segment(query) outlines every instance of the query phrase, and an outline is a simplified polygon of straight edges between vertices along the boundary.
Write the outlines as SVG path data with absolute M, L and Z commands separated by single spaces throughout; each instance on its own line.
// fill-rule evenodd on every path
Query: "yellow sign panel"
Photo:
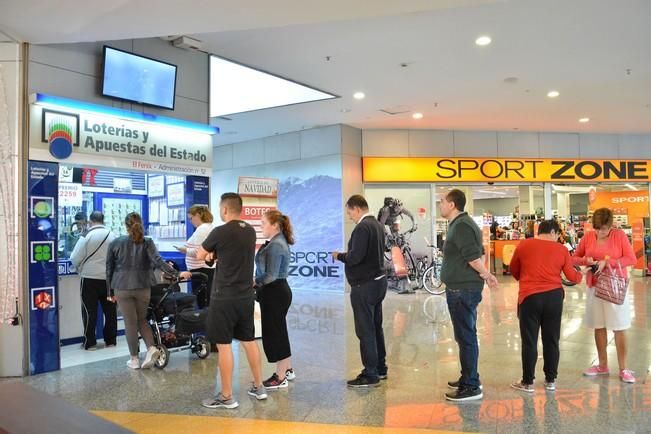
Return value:
M 589 160 L 553 159 L 521 159 L 515 158 L 503 159 L 443 158 L 399 158 L 365 157 L 363 161 L 363 182 L 601 182 L 647 182 L 651 180 L 650 160 Z

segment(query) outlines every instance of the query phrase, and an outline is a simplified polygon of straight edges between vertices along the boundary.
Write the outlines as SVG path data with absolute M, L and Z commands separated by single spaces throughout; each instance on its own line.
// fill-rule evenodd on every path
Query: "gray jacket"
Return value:
M 106 267 L 108 290 L 110 295 L 114 295 L 115 289 L 124 290 L 149 288 L 156 283 L 154 270 L 159 269 L 177 277 L 179 273 L 162 259 L 154 243 L 150 238 L 145 237 L 144 242 L 139 244 L 134 243 L 129 236 L 124 235 L 116 239 L 110 244 L 106 259 Z
M 86 234 L 78 240 L 71 254 L 70 259 L 81 277 L 86 278 L 104 280 L 106 279 L 106 257 L 109 245 L 115 239 L 115 235 L 103 225 L 94 225 Z

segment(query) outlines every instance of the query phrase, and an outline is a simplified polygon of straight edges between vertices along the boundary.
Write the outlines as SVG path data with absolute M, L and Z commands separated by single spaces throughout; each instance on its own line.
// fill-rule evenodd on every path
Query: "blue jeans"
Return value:
M 477 307 L 482 299 L 482 288 L 458 290 L 447 288 L 446 293 L 447 302 L 454 331 L 455 339 L 459 347 L 459 355 L 461 367 L 460 388 L 476 388 L 480 386 L 478 367 L 479 348 L 478 346 L 476 325 L 477 317 Z

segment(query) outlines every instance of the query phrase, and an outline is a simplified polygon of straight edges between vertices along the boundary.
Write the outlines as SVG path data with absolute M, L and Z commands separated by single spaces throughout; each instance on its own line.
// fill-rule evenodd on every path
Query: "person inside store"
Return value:
M 519 221 L 513 221 L 511 224 L 510 239 L 515 240 L 519 240 L 521 235 L 520 230 L 520 225 Z
M 104 317 L 103 338 L 106 347 L 116 346 L 117 328 L 117 313 L 115 304 L 108 300 L 106 269 L 106 258 L 109 245 L 115 239 L 115 235 L 104 225 L 104 214 L 99 211 L 93 211 L 90 216 L 88 233 L 78 240 L 71 254 L 70 259 L 80 277 L 82 312 L 82 320 L 84 332 L 84 340 L 82 345 L 85 350 L 97 350 L 96 329 L 98 310 L 98 303 L 100 303 Z
M 127 365 L 129 369 L 150 369 L 158 359 L 160 352 L 155 343 L 150 326 L 147 321 L 147 310 L 151 294 L 151 285 L 154 280 L 153 269 L 159 269 L 175 277 L 186 279 L 191 278 L 191 273 L 186 271 L 180 273 L 162 259 L 153 241 L 149 238 L 145 238 L 142 217 L 136 212 L 130 212 L 125 218 L 126 235 L 114 239 L 109 246 L 106 259 L 106 276 L 109 293 L 108 301 L 117 302 L 124 319 L 125 333 L 130 355 Z M 139 347 L 138 332 L 142 337 L 147 347 L 147 352 L 142 365 L 139 359 Z
M 381 380 L 387 379 L 386 351 L 383 327 L 383 318 L 382 303 L 387 293 L 387 280 L 384 267 L 385 230 L 383 225 L 370 213 L 366 199 L 360 195 L 352 195 L 346 203 L 346 214 L 356 225 L 352 232 L 346 252 L 331 252 L 333 259 L 344 263 L 346 278 L 351 287 L 350 297 L 356 334 L 360 342 L 361 359 L 364 369 L 356 378 L 348 381 L 347 386 L 353 388 L 377 387 Z
M 502 239 L 504 235 L 505 231 L 500 227 L 498 222 L 495 219 L 491 224 L 490 229 L 491 235 L 493 240 L 500 239 Z
M 532 238 L 536 237 L 535 236 L 535 222 L 532 220 L 528 220 L 526 223 L 526 227 L 524 233 L 525 239 Z
M 512 384 L 511 388 L 530 393 L 534 391 L 535 368 L 538 356 L 537 348 L 539 331 L 542 336 L 545 381 L 544 388 L 550 391 L 555 391 L 560 355 L 559 345 L 564 295 L 561 278 L 561 272 L 573 283 L 580 283 L 583 274 L 575 268 L 568 250 L 557 242 L 560 231 L 558 222 L 552 219 L 543 221 L 539 226 L 538 237 L 524 240 L 518 245 L 510 262 L 510 270 L 513 277 L 519 282 L 518 305 L 517 309 L 522 345 L 521 355 L 522 359 L 522 376 L 520 380 Z
M 208 278 L 206 285 L 202 285 L 203 281 L 193 278 L 191 282 L 192 288 L 192 293 L 197 296 L 197 304 L 201 310 L 209 305 L 211 291 L 215 268 L 215 264 L 209 265 L 204 261 L 197 259 L 197 253 L 202 244 L 213 229 L 213 216 L 208 207 L 204 205 L 194 205 L 189 208 L 188 215 L 192 225 L 196 228 L 193 234 L 186 242 L 184 246 L 175 246 L 175 248 L 186 256 L 186 268 L 191 272 L 199 272 L 205 274 Z
M 592 219 L 593 231 L 586 232 L 580 241 L 574 253 L 574 260 L 576 264 L 589 267 L 586 278 L 588 287 L 584 323 L 589 328 L 594 329 L 594 333 L 598 356 L 598 365 L 593 366 L 584 371 L 585 376 L 609 375 L 607 348 L 608 339 L 607 334 L 608 330 L 613 330 L 619 368 L 619 375 L 621 382 L 632 383 L 636 381 L 632 371 L 627 366 L 627 349 L 625 332 L 631 325 L 631 315 L 630 296 L 626 294 L 623 304 L 619 305 L 602 299 L 595 295 L 595 284 L 599 278 L 599 274 L 607 270 L 613 272 L 622 277 L 628 278 L 628 267 L 633 265 L 637 262 L 635 254 L 626 234 L 623 230 L 613 228 L 613 212 L 607 208 L 602 208 L 595 210 Z
M 240 405 L 233 395 L 232 380 L 234 366 L 232 344 L 233 339 L 238 340 L 244 348 L 253 378 L 253 383 L 246 393 L 258 400 L 267 399 L 267 393 L 262 381 L 262 372 L 260 352 L 255 338 L 254 315 L 255 293 L 253 285 L 256 233 L 253 227 L 240 219 L 242 208 L 242 197 L 236 193 L 223 193 L 219 205 L 220 217 L 224 224 L 213 229 L 197 251 L 197 260 L 216 260 L 218 264 L 213 282 L 211 302 L 208 309 L 207 334 L 209 341 L 218 346 L 218 361 L 221 384 L 221 391 L 214 396 L 203 400 L 202 405 L 208 408 L 235 409 Z
M 288 270 L 290 259 L 290 250 L 289 246 L 294 244 L 293 230 L 289 217 L 276 210 L 268 210 L 261 219 L 261 228 L 263 236 L 269 240 L 257 252 L 255 258 L 255 279 L 256 298 L 260 304 L 263 348 L 268 361 L 276 364 L 276 371 L 266 380 L 262 382 L 265 388 L 271 390 L 288 387 L 288 382 L 295 379 L 291 361 L 291 351 L 286 319 L 292 299 L 292 292 L 287 282 Z
M 483 395 L 478 372 L 478 363 L 479 349 L 477 337 L 477 306 L 481 302 L 484 283 L 487 283 L 490 289 L 496 289 L 498 285 L 497 279 L 485 267 L 483 257 L 484 253 L 481 230 L 465 210 L 466 196 L 461 190 L 453 189 L 441 196 L 440 205 L 440 215 L 449 221 L 446 240 L 443 246 L 443 261 L 441 271 L 441 279 L 446 285 L 446 297 L 454 332 L 455 339 L 458 344 L 461 369 L 461 375 L 458 381 L 448 381 L 448 386 L 454 390 L 445 394 L 447 400 L 462 401 L 481 399 Z
M 70 226 L 70 233 L 77 238 L 84 236 L 88 230 L 88 223 L 87 214 L 84 212 L 77 212 L 74 217 L 74 222 Z

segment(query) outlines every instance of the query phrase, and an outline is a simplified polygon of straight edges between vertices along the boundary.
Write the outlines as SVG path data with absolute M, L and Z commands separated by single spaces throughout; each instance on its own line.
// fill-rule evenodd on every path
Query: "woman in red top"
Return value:
M 537 357 L 538 334 L 540 329 L 542 337 L 545 380 L 544 385 L 545 389 L 552 391 L 556 388 L 555 382 L 557 377 L 560 353 L 559 344 L 564 293 L 561 281 L 561 272 L 570 280 L 576 283 L 581 282 L 582 274 L 574 268 L 571 258 L 567 249 L 556 241 L 561 231 L 558 222 L 554 220 L 545 220 L 539 225 L 538 238 L 530 238 L 521 242 L 516 249 L 510 264 L 511 275 L 519 282 L 518 314 L 522 344 L 522 368 L 523 372 L 521 381 L 511 384 L 513 388 L 530 393 L 534 391 L 533 387 Z
M 595 340 L 598 353 L 599 365 L 590 367 L 583 374 L 587 376 L 609 375 L 607 356 L 607 329 L 614 330 L 615 341 L 620 371 L 619 377 L 623 382 L 634 383 L 635 379 L 632 372 L 626 368 L 626 343 L 624 331 L 630 327 L 631 323 L 630 303 L 627 295 L 622 306 L 597 298 L 594 294 L 593 283 L 595 279 L 593 271 L 589 271 L 587 275 L 587 284 L 588 288 L 584 322 L 587 327 L 595 329 Z M 576 264 L 596 267 L 596 273 L 602 272 L 608 263 L 614 272 L 620 273 L 624 277 L 628 277 L 627 267 L 636 264 L 636 256 L 626 234 L 621 229 L 613 229 L 613 212 L 607 208 L 600 208 L 593 213 L 592 222 L 595 231 L 586 233 L 579 244 L 574 254 L 574 260 Z

